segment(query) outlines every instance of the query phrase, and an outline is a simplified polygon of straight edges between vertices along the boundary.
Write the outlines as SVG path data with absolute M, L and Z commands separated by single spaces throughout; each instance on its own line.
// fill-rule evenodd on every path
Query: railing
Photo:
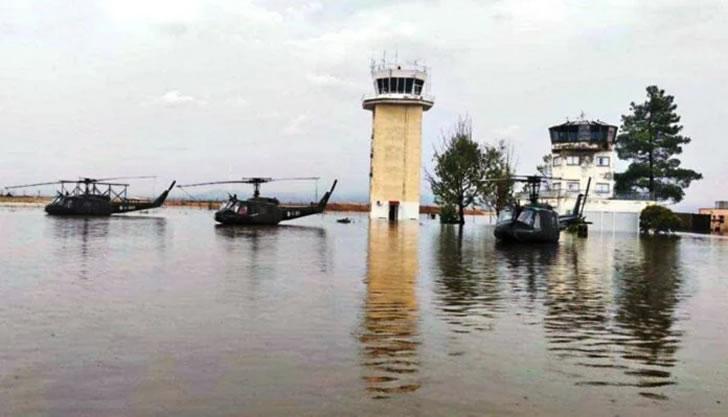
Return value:
M 607 198 L 611 200 L 647 201 L 652 200 L 649 193 L 625 193 L 612 195 L 607 192 L 598 192 L 591 188 L 589 194 L 589 198 L 594 197 Z M 585 190 L 574 191 L 564 190 L 543 190 L 539 192 L 539 197 L 545 199 L 575 199 L 579 194 L 583 194 Z M 530 195 L 525 192 L 520 192 L 515 195 L 522 199 L 527 199 Z
M 615 195 L 610 199 L 619 200 L 642 201 L 649 201 L 654 200 L 650 194 L 651 193 L 620 193 Z
M 435 97 L 430 95 L 422 95 L 399 93 L 386 93 L 382 94 L 366 94 L 362 95 L 362 101 L 377 99 L 397 99 L 418 100 L 422 100 L 427 101 L 434 102 Z

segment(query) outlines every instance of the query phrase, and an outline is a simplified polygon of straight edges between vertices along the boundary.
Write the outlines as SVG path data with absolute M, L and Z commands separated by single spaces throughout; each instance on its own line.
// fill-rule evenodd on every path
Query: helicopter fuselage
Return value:
M 559 241 L 560 235 L 560 227 L 559 216 L 556 211 L 546 206 L 538 205 L 536 206 L 518 206 L 504 209 L 499 215 L 494 232 L 497 239 L 507 242 L 534 243 L 555 243 Z
M 116 198 L 112 199 L 108 194 L 101 194 L 94 192 L 85 192 L 63 193 L 59 192 L 56 198 L 44 208 L 49 215 L 75 216 L 108 216 L 116 214 L 149 209 L 160 207 L 166 199 L 175 182 L 172 182 L 169 188 L 154 200 L 142 200 L 123 198 Z
M 111 201 L 108 196 L 90 194 L 88 195 L 60 195 L 44 208 L 49 215 L 72 215 L 95 216 L 108 216 L 113 213 Z
M 276 225 L 280 222 L 323 212 L 337 184 L 336 179 L 330 190 L 326 192 L 319 202 L 306 205 L 281 205 L 276 198 L 259 197 L 257 187 L 253 197 L 246 200 L 238 200 L 236 196 L 231 196 L 215 214 L 215 220 L 219 223 L 226 225 Z
M 222 206 L 215 214 L 215 220 L 221 224 L 238 225 L 276 225 L 282 221 L 293 219 L 323 212 L 325 208 L 325 204 L 296 205 L 280 205 L 277 199 L 261 197 L 256 197 L 241 201 L 233 197 Z

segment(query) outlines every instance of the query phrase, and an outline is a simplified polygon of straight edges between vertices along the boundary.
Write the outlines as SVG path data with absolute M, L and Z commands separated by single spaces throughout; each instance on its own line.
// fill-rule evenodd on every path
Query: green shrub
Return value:
M 642 210 L 640 217 L 640 232 L 646 234 L 651 232 L 656 233 L 671 233 L 681 228 L 682 226 L 682 222 L 680 218 L 669 209 L 665 207 L 657 205 L 651 205 Z
M 456 208 L 452 205 L 445 205 L 440 208 L 440 223 L 445 224 L 454 224 L 459 223 L 459 219 L 458 214 Z

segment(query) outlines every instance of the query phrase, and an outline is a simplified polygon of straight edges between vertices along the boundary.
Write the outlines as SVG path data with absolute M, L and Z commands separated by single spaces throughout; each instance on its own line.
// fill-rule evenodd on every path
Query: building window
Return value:
M 555 182 L 553 183 L 552 184 L 552 190 L 557 192 L 561 190 L 561 183 L 559 182 Z
M 424 83 L 424 81 L 423 80 L 415 79 L 414 84 L 414 94 L 419 95 L 421 95 Z
M 610 192 L 610 184 L 608 183 L 597 183 L 595 189 L 596 193 L 601 194 L 606 194 Z
M 597 166 L 604 167 L 609 167 L 610 165 L 610 157 L 606 156 L 598 156 L 597 159 Z
M 567 156 L 566 159 L 566 164 L 572 166 L 580 165 L 580 157 L 578 156 Z
M 720 223 L 724 223 L 725 221 L 725 216 L 723 215 L 719 215 L 718 218 L 719 218 L 718 222 Z
M 561 157 L 557 156 L 555 156 L 552 161 L 552 165 L 556 167 L 557 166 L 561 166 L 562 162 Z
M 578 182 L 569 182 L 567 185 L 568 188 L 567 188 L 569 192 L 579 192 L 580 190 L 580 183 Z
M 414 79 L 410 78 L 407 78 L 405 81 L 405 93 L 408 94 L 412 94 L 413 90 Z

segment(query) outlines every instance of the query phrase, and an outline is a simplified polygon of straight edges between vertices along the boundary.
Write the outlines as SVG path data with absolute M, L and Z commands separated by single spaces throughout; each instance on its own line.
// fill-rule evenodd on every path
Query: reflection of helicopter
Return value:
M 81 178 L 77 180 L 62 180 L 50 182 L 5 187 L 5 190 L 56 184 L 60 184 L 60 189 L 53 201 L 44 208 L 49 215 L 75 215 L 98 216 L 108 216 L 112 214 L 143 210 L 160 207 L 166 199 L 169 192 L 174 186 L 174 180 L 169 188 L 154 200 L 138 199 L 131 199 L 127 197 L 127 190 L 128 184 L 107 182 L 109 181 L 129 179 L 145 179 L 154 177 L 142 176 L 144 177 L 121 177 L 96 179 L 90 178 Z
M 560 231 L 572 226 L 579 228 L 581 234 L 585 233 L 586 223 L 583 213 L 591 182 L 591 178 L 589 178 L 585 194 L 579 194 L 571 214 L 565 215 L 559 215 L 550 205 L 538 202 L 540 186 L 543 181 L 554 178 L 539 176 L 513 176 L 510 180 L 520 182 L 525 182 L 529 191 L 529 203 L 523 206 L 518 203 L 501 211 L 498 217 L 494 233 L 499 240 L 517 242 L 558 242 L 560 235 Z
M 276 198 L 260 197 L 260 185 L 267 182 L 294 180 L 317 180 L 319 177 L 271 178 L 252 177 L 228 181 L 217 181 L 184 185 L 179 185 L 179 188 L 220 184 L 251 184 L 255 187 L 253 197 L 243 201 L 237 199 L 237 195 L 230 195 L 228 200 L 215 214 L 215 221 L 224 224 L 249 225 L 275 225 L 282 221 L 293 219 L 323 212 L 332 193 L 337 183 L 336 179 L 330 190 L 326 192 L 319 202 L 306 205 L 281 205 Z

